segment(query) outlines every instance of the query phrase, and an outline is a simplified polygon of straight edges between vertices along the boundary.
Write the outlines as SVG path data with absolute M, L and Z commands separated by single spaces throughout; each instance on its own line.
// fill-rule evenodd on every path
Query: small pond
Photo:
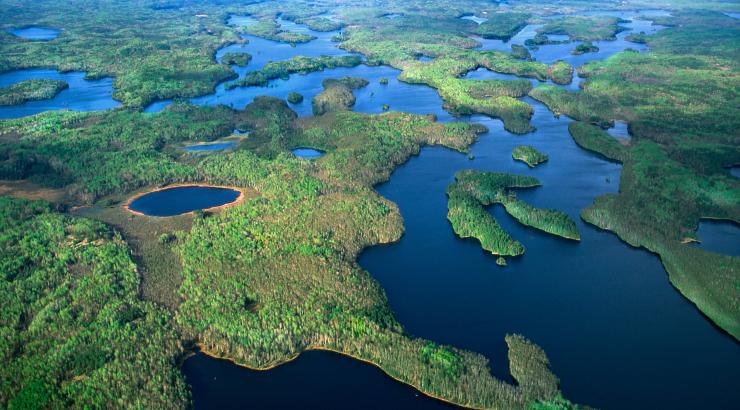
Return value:
M 313 159 L 318 158 L 326 154 L 324 152 L 319 150 L 308 148 L 297 148 L 290 151 L 295 155 L 301 158 Z
M 697 232 L 697 236 L 700 242 L 692 245 L 707 251 L 719 253 L 734 256 L 740 256 L 740 225 L 728 220 L 702 219 L 699 224 Z
M 197 152 L 208 151 L 216 151 L 223 150 L 235 147 L 239 144 L 234 141 L 225 141 L 227 142 L 222 142 L 202 144 L 192 145 L 183 148 L 187 151 Z
M 607 133 L 613 137 L 622 141 L 630 141 L 631 137 L 628 130 L 628 124 L 623 121 L 614 121 L 614 127 L 607 129 Z
M 237 200 L 241 195 L 240 191 L 228 188 L 204 186 L 177 186 L 147 193 L 133 200 L 128 206 L 131 211 L 150 216 L 174 216 L 197 210 L 204 210 L 231 203 Z
M 20 28 L 8 30 L 8 32 L 16 36 L 27 40 L 36 41 L 47 41 L 55 39 L 60 34 L 60 30 L 50 28 L 34 26 Z

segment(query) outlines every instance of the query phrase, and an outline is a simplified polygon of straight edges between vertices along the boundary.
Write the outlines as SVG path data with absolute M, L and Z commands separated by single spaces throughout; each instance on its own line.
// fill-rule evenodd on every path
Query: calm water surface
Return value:
M 292 150 L 292 153 L 297 156 L 302 158 L 313 159 L 318 158 L 326 154 L 322 151 L 318 150 L 309 148 L 298 148 Z
M 121 105 L 112 98 L 113 88 L 113 80 L 109 78 L 88 81 L 84 79 L 86 73 L 80 72 L 73 72 L 63 73 L 50 69 L 30 69 L 28 70 L 19 70 L 0 74 L 0 87 L 6 87 L 24 80 L 39 79 L 63 80 L 69 84 L 69 88 L 62 91 L 53 98 L 48 100 L 30 101 L 23 104 L 11 106 L 0 106 L 0 118 L 17 118 L 40 113 L 45 111 L 56 110 L 91 111 L 112 109 Z
M 705 250 L 733 256 L 740 256 L 740 225 L 731 221 L 723 220 L 713 220 L 705 219 L 700 221 L 697 233 L 698 239 L 702 242 L 693 244 Z
M 490 129 L 471 149 L 476 159 L 440 147 L 429 147 L 395 171 L 389 182 L 377 186 L 380 193 L 399 205 L 407 231 L 399 243 L 367 249 L 358 260 L 381 283 L 398 318 L 410 334 L 476 351 L 489 357 L 494 375 L 509 382 L 504 334 L 520 332 L 545 348 L 568 399 L 602 408 L 733 408 L 740 400 L 740 350 L 738 343 L 717 329 L 668 283 L 667 276 L 656 256 L 623 244 L 616 236 L 581 222 L 578 213 L 598 195 L 617 192 L 621 167 L 578 148 L 567 133 L 568 117 L 555 118 L 543 105 L 525 97 L 535 110 L 532 122 L 538 131 L 520 137 L 504 131 L 501 122 L 480 115 L 460 119 L 484 124 Z M 446 406 L 386 377 L 375 367 L 329 353 L 309 351 L 293 362 L 267 372 L 255 372 L 198 354 L 185 362 L 183 370 L 192 387 L 196 408 L 250 407 L 369 408 L 440 408 Z M 583 237 L 581 243 L 564 240 L 521 226 L 496 206 L 490 210 L 504 228 L 527 247 L 523 257 L 508 259 L 508 266 L 500 269 L 476 241 L 457 239 L 446 219 L 447 201 L 444 191 L 456 172 L 467 168 L 518 173 L 538 177 L 544 186 L 518 192 L 520 198 L 536 206 L 560 209 L 574 218 Z M 453 121 L 435 90 L 425 86 L 404 84 L 395 79 L 399 71 L 386 67 L 361 67 L 331 70 L 271 82 L 269 87 L 240 88 L 226 92 L 221 84 L 214 94 L 192 100 L 199 104 L 227 104 L 241 109 L 259 94 L 284 98 L 293 90 L 306 96 L 304 103 L 292 107 L 301 115 L 310 115 L 310 98 L 320 92 L 322 79 L 352 75 L 369 79 L 370 85 L 355 91 L 357 112 L 380 113 L 385 103 L 393 110 L 436 115 L 440 121 Z M 167 216 L 228 203 L 238 198 L 238 192 L 221 188 L 190 187 L 169 189 L 146 195 L 131 203 L 133 209 L 152 215 Z M 217 59 L 228 50 L 247 51 L 255 57 L 240 75 L 274 61 L 298 55 L 346 54 L 329 40 L 334 33 L 315 33 L 289 22 L 281 22 L 286 29 L 311 33 L 318 39 L 295 47 L 247 36 L 251 43 L 220 49 Z M 578 42 L 542 47 L 532 54 L 543 63 L 563 59 L 577 66 L 638 45 L 624 41 L 625 31 L 613 42 L 597 42 L 601 52 L 578 56 L 569 54 Z M 737 228 L 727 229 L 702 222 L 698 235 L 709 250 L 728 252 L 737 248 Z M 550 161 L 533 169 L 510 158 L 513 147 L 526 143 L 550 155 Z M 511 43 L 521 44 L 538 29 L 530 24 L 509 42 L 485 39 L 484 48 L 509 50 Z M 648 22 L 636 19 L 624 25 L 638 31 L 658 30 Z M 466 78 L 496 78 L 483 69 Z M 245 17 L 231 18 L 233 25 L 250 23 Z M 162 109 L 169 102 L 159 102 L 149 110 Z M 388 86 L 378 83 L 383 76 L 389 79 Z
M 136 199 L 128 205 L 131 210 L 152 216 L 171 216 L 178 215 L 200 209 L 206 209 L 230 203 L 236 200 L 239 196 L 240 192 L 232 189 L 216 187 L 194 186 L 182 186 L 155 191 L 144 195 Z
M 8 30 L 8 32 L 14 35 L 28 40 L 35 41 L 47 41 L 55 39 L 59 35 L 60 31 L 56 29 L 43 27 L 33 26 L 20 28 Z
M 213 359 L 201 353 L 196 354 L 184 363 L 183 370 L 191 387 L 195 409 L 240 409 L 251 408 L 290 409 L 294 408 L 336 410 L 355 409 L 359 410 L 382 409 L 453 409 L 454 407 L 430 398 L 403 384 L 393 381 L 378 368 L 347 357 L 324 351 L 304 352 L 297 360 L 268 371 L 251 371 L 224 360 Z
M 205 144 L 191 145 L 183 148 L 187 151 L 216 151 L 223 150 L 235 147 L 239 144 L 233 141 L 229 141 L 227 142 L 213 143 Z

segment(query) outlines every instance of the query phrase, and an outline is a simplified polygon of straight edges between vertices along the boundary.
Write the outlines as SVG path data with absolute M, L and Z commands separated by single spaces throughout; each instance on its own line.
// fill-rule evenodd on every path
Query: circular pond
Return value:
M 240 199 L 243 193 L 238 190 L 224 187 L 202 186 L 188 185 L 190 186 L 178 186 L 149 192 L 133 198 L 127 206 L 133 213 L 150 216 L 174 216 L 197 210 L 206 210 L 232 203 Z

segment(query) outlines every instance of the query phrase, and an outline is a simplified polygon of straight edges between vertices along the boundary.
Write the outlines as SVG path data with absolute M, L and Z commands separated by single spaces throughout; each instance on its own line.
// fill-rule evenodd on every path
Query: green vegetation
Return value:
M 42 115 L 0 122 L 0 135 L 8 137 L 0 148 L 0 179 L 28 179 L 51 187 L 65 187 L 76 201 L 89 204 L 102 196 L 116 192 L 128 192 L 144 186 L 159 183 L 184 182 L 196 177 L 191 168 L 176 160 L 166 149 L 168 144 L 184 142 L 207 142 L 229 135 L 238 123 L 235 113 L 225 107 L 205 108 L 176 104 L 159 115 L 155 116 L 116 110 L 110 112 L 88 113 L 66 112 L 49 112 Z
M 643 32 L 639 32 L 641 33 L 631 33 L 626 36 L 625 35 L 625 40 L 635 43 L 642 44 L 646 44 L 647 42 L 647 38 L 648 36 Z
M 388 178 L 395 167 L 419 151 L 423 144 L 440 144 L 463 152 L 484 129 L 474 124 L 437 124 L 428 117 L 397 113 L 373 115 L 342 111 L 299 120 L 281 99 L 259 97 L 243 111 L 176 104 L 156 115 L 121 111 L 97 113 L 52 112 L 0 124 L 12 140 L 5 154 L 43 160 L 44 166 L 24 166 L 22 177 L 61 185 L 85 194 L 76 196 L 89 202 L 105 193 L 124 193 L 137 187 L 183 180 L 236 186 L 256 192 L 239 205 L 202 217 L 190 217 L 166 225 L 124 216 L 115 196 L 82 213 L 118 225 L 131 241 L 142 266 L 146 297 L 162 302 L 173 311 L 182 340 L 195 340 L 208 352 L 258 369 L 285 362 L 306 349 L 329 349 L 375 363 L 392 377 L 451 402 L 481 407 L 526 408 L 532 403 L 554 400 L 557 394 L 523 390 L 493 378 L 483 356 L 407 336 L 393 317 L 381 288 L 354 260 L 364 247 L 399 239 L 403 222 L 396 206 L 375 193 L 371 186 Z M 235 128 L 253 130 L 240 149 L 215 156 L 178 156 L 174 147 L 188 140 L 215 139 Z M 301 161 L 286 151 L 295 146 L 315 146 L 327 154 L 316 161 Z M 159 310 L 159 329 L 140 328 L 147 336 L 170 331 L 165 311 Z M 181 281 L 164 280 L 172 268 L 182 270 Z M 170 349 L 171 345 L 153 337 L 156 349 Z M 145 344 L 132 337 L 123 340 L 141 349 Z M 151 367 L 172 359 L 172 355 L 162 354 Z M 46 176 L 58 173 L 66 177 L 57 183 Z M 130 283 L 131 295 L 137 295 L 138 281 Z M 170 399 L 170 406 L 178 406 L 180 395 Z M 185 390 L 169 389 L 169 395 L 179 395 Z M 174 362 L 165 371 L 176 372 Z M 176 374 L 171 383 L 182 383 Z M 140 401 L 149 398 L 145 389 Z M 169 297 L 174 290 L 180 298 Z M 39 231 L 23 227 L 23 232 Z M 87 242 L 99 246 L 95 238 Z
M 388 85 L 389 81 L 388 78 L 382 77 L 381 79 L 380 77 L 379 83 L 382 85 Z
M 575 224 L 566 214 L 555 210 L 535 208 L 517 199 L 511 189 L 520 188 L 531 188 L 541 185 L 535 177 L 508 174 L 468 170 L 459 172 L 455 175 L 456 181 L 447 188 L 448 202 L 448 217 L 456 234 L 462 238 L 473 237 L 479 240 L 483 249 L 495 255 L 506 256 L 517 256 L 524 253 L 524 247 L 507 233 L 485 209 L 488 205 L 499 204 L 504 206 L 507 212 L 519 222 L 523 224 L 563 238 L 579 240 L 580 236 Z
M 248 72 L 244 77 L 225 85 L 226 89 L 232 89 L 237 87 L 260 86 L 266 86 L 270 80 L 281 78 L 287 78 L 293 74 L 304 74 L 312 72 L 341 67 L 354 67 L 362 63 L 362 59 L 358 56 L 344 56 L 334 57 L 324 56 L 312 58 L 301 56 L 297 56 L 291 59 L 282 61 L 268 63 L 264 67 L 257 71 Z
M 516 44 L 512 44 L 511 47 L 512 51 L 511 52 L 512 57 L 522 60 L 531 61 L 532 59 L 531 55 L 529 51 L 526 47 Z
M 216 50 L 227 43 L 240 41 L 235 32 L 224 24 L 223 7 L 211 2 L 186 2 L 176 9 L 160 10 L 150 7 L 151 2 L 137 2 L 78 0 L 64 1 L 42 0 L 33 4 L 21 1 L 9 0 L 0 12 L 0 72 L 28 68 L 55 68 L 63 71 L 86 70 L 88 79 L 115 77 L 113 98 L 132 108 L 141 108 L 156 100 L 178 97 L 192 97 L 209 93 L 220 82 L 236 76 L 228 66 L 219 64 L 212 58 Z M 40 23 L 63 30 L 55 40 L 44 42 L 25 41 L 4 31 L 14 26 L 32 25 Z M 115 36 L 100 36 L 100 32 L 115 33 Z M 197 13 L 208 17 L 196 17 Z
M 0 106 L 17 105 L 29 101 L 50 99 L 54 97 L 69 86 L 65 81 L 59 80 L 37 79 L 27 80 L 16 83 L 9 86 L 0 88 Z
M 478 51 L 470 50 L 478 44 L 467 38 L 450 33 L 471 22 L 457 18 L 437 19 L 416 16 L 412 18 L 408 16 L 401 19 L 388 19 L 372 28 L 348 26 L 347 31 L 349 38 L 341 44 L 342 48 L 367 55 L 370 63 L 387 64 L 402 70 L 399 80 L 416 84 L 425 84 L 437 89 L 445 104 L 445 108 L 457 115 L 479 113 L 502 119 L 507 130 L 517 133 L 525 133 L 534 130 L 529 123 L 533 108 L 519 99 L 531 84 L 527 81 L 476 81 L 459 78 L 470 71 L 482 67 L 497 72 L 544 80 L 551 78 L 558 83 L 566 84 L 571 82 L 572 67 L 562 62 L 552 66 L 530 61 L 523 61 L 509 54 L 496 51 Z M 418 55 L 434 57 L 432 61 L 425 62 L 416 60 Z
M 279 24 L 272 20 L 262 20 L 254 24 L 244 27 L 244 31 L 248 34 L 274 41 L 283 42 L 293 44 L 310 42 L 316 38 L 316 37 L 305 34 L 286 31 L 281 29 Z
M 578 144 L 624 163 L 619 193 L 597 198 L 594 204 L 582 212 L 582 218 L 588 222 L 614 232 L 631 245 L 644 247 L 659 255 L 673 285 L 718 325 L 736 338 L 740 337 L 738 280 L 740 269 L 740 259 L 692 248 L 680 243 L 686 238 L 694 238 L 699 218 L 708 217 L 740 221 L 740 183 L 726 173 L 724 166 L 740 162 L 740 143 L 737 131 L 740 127 L 740 111 L 736 102 L 740 81 L 736 75 L 739 61 L 736 40 L 740 34 L 740 23 L 718 12 L 678 13 L 662 22 L 674 26 L 647 38 L 651 53 L 622 52 L 602 62 L 593 62 L 583 67 L 581 73 L 588 78 L 582 91 L 570 93 L 542 85 L 530 93 L 557 112 L 566 114 L 582 122 L 608 126 L 615 118 L 629 123 L 632 139 L 629 147 L 623 147 L 589 125 L 571 125 L 570 130 Z
M 581 147 L 585 149 L 599 154 L 610 160 L 621 162 L 625 162 L 629 153 L 628 148 L 623 145 L 601 128 L 593 125 L 581 122 L 573 122 L 569 124 L 569 131 L 575 142 Z
M 582 54 L 594 52 L 598 52 L 599 48 L 589 41 L 585 41 L 577 46 L 576 47 L 571 53 L 575 55 L 580 55 Z
M 290 92 L 287 97 L 287 101 L 292 104 L 297 104 L 301 103 L 304 99 L 304 97 L 302 94 L 295 92 Z
M 543 162 L 547 161 L 549 159 L 547 154 L 542 153 L 533 147 L 529 145 L 521 145 L 516 147 L 515 147 L 512 153 L 512 157 L 517 160 L 524 162 L 530 167 L 532 168 Z
M 616 34 L 625 29 L 618 24 L 623 21 L 617 17 L 603 16 L 590 16 L 586 17 L 580 16 L 567 16 L 554 20 L 550 21 L 537 31 L 540 33 L 547 34 L 569 35 L 571 41 L 576 40 L 590 41 L 607 40 L 612 40 L 616 39 Z
M 362 88 L 366 86 L 370 83 L 365 79 L 353 77 L 346 77 L 341 79 L 325 79 L 322 83 L 324 90 L 312 99 L 312 110 L 314 115 L 322 115 L 326 113 L 342 110 L 349 110 L 354 105 L 356 100 L 351 90 Z
M 0 369 L 0 406 L 8 408 L 104 408 L 112 406 L 150 408 L 184 407 L 190 402 L 186 382 L 175 365 L 182 348 L 171 317 L 162 309 L 138 299 L 139 279 L 136 267 L 122 238 L 100 222 L 63 216 L 53 211 L 47 203 L 0 198 L 0 263 L 3 267 L 0 290 L 3 306 L 0 322 L 0 355 L 3 365 Z
M 231 52 L 225 53 L 222 57 L 222 63 L 229 65 L 236 65 L 242 67 L 244 67 L 248 65 L 252 58 L 251 54 L 247 53 L 242 53 Z
M 315 31 L 323 32 L 327 32 L 339 30 L 344 26 L 342 22 L 336 21 L 321 17 L 312 17 L 310 18 L 300 19 L 296 19 L 295 22 L 299 24 L 304 24 L 311 29 Z
M 486 21 L 479 25 L 476 31 L 481 37 L 491 39 L 499 39 L 508 40 L 519 32 L 523 28 L 527 25 L 527 21 L 532 15 L 528 13 L 512 12 L 501 12 L 489 15 Z
M 496 259 L 496 264 L 499 266 L 503 267 L 507 265 L 506 259 L 504 257 L 500 256 Z
M 563 85 L 571 83 L 574 69 L 571 65 L 562 61 L 557 61 L 557 62 L 549 66 L 548 75 L 554 83 Z

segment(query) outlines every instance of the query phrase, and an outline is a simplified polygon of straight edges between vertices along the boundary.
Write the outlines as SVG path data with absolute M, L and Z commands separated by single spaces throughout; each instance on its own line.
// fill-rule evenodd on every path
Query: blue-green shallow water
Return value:
M 201 209 L 205 209 L 227 204 L 236 200 L 239 196 L 240 192 L 232 189 L 217 187 L 195 186 L 182 186 L 152 192 L 144 195 L 136 199 L 129 204 L 129 209 L 151 216 L 173 216 Z

